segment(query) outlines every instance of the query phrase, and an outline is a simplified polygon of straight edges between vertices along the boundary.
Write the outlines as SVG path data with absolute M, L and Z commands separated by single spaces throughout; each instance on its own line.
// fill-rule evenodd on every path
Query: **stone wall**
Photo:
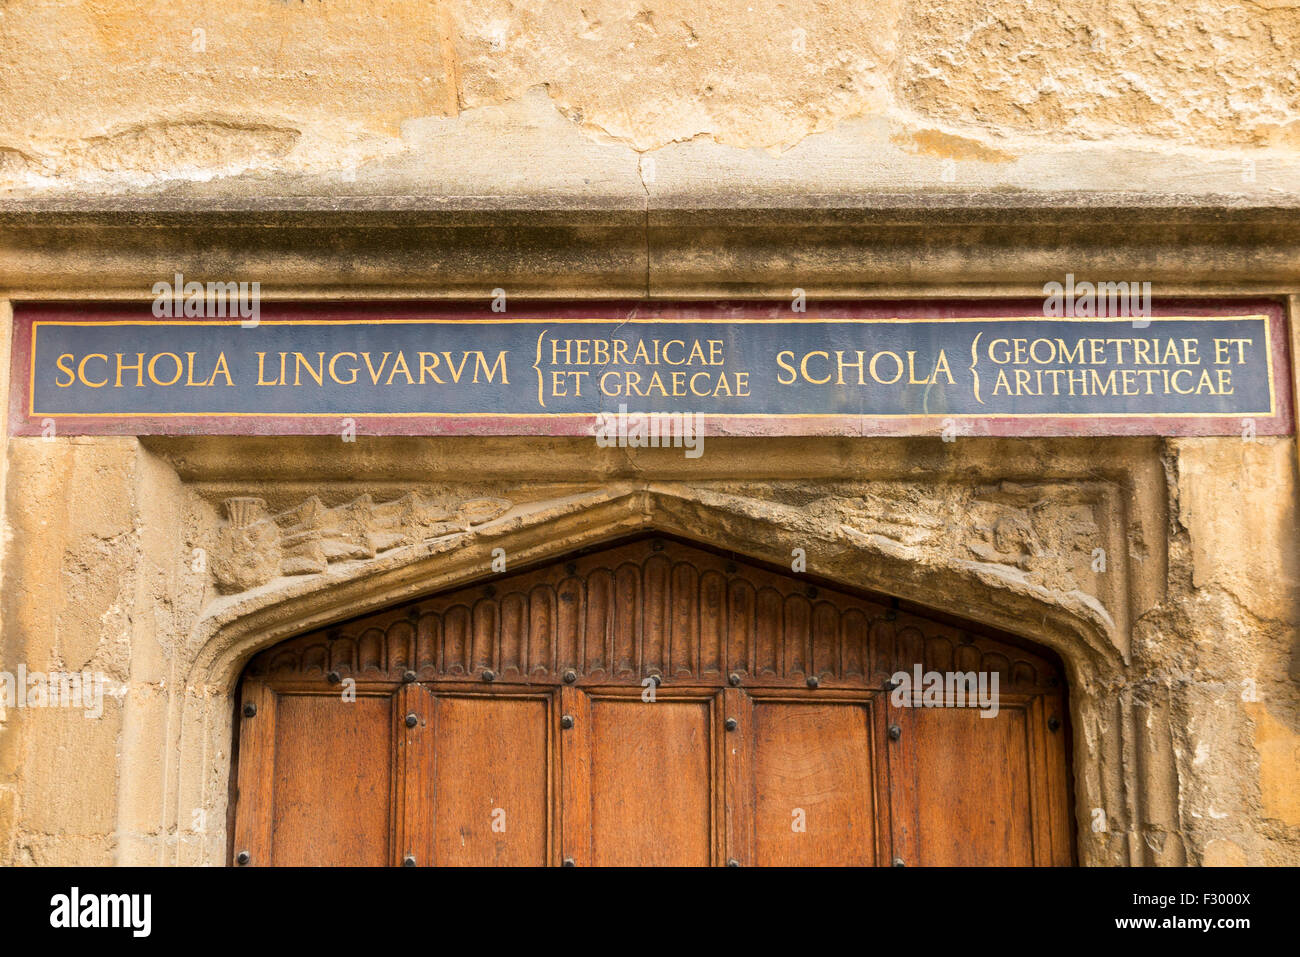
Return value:
M 627 450 L 592 451 L 582 439 L 388 439 L 362 436 L 355 446 L 328 439 L 15 439 L 10 442 L 4 660 L 36 669 L 101 669 L 111 676 L 112 697 L 97 721 L 66 710 L 9 710 L 0 737 L 0 783 L 7 807 L 6 859 L 21 863 L 221 863 L 224 859 L 233 687 L 249 655 L 295 632 L 484 575 L 498 546 L 517 564 L 648 528 L 700 538 L 774 562 L 804 547 L 811 572 L 1032 636 L 1060 653 L 1069 671 L 1079 855 L 1082 863 L 1296 863 L 1300 858 L 1296 661 L 1300 608 L 1295 549 L 1296 448 L 1293 439 L 1026 440 L 723 440 L 700 461 Z M 231 563 L 274 542 L 275 562 Z M 1104 573 L 1091 562 L 1097 547 L 1108 552 Z M 288 558 L 280 538 L 300 546 Z
M 1215 183 L 1226 192 L 1267 197 L 1296 184 L 1295 153 L 1300 146 L 1300 9 L 1293 0 L 1132 0 L 1103 6 L 1078 0 L 1034 6 L 1013 0 L 847 4 L 816 0 L 712 0 L 700 3 L 427 0 L 163 2 L 159 0 L 11 0 L 0 15 L 0 192 L 22 195 L 147 188 L 242 175 L 302 190 L 321 177 L 335 190 L 365 192 L 367 183 L 442 176 L 459 181 L 480 176 L 504 143 L 533 129 L 541 146 L 519 174 L 543 181 L 560 175 L 552 167 L 603 157 L 653 189 L 663 172 L 639 161 L 678 164 L 677 143 L 705 156 L 717 145 L 769 157 L 802 146 L 853 168 L 852 184 L 949 190 L 985 183 L 1018 190 L 1071 189 L 1104 182 L 1160 192 Z M 606 177 L 579 176 L 570 187 L 579 193 L 609 189 Z M 444 163 L 462 150 L 478 154 L 478 163 Z
M 1294 0 L 919 3 L 738 0 L 697 4 L 226 0 L 13 0 L 0 9 L 0 393 L 8 395 L 10 299 L 145 299 L 153 282 L 181 268 L 188 277 L 260 280 L 268 297 L 479 296 L 498 286 L 539 296 L 810 295 L 1024 296 L 1068 272 L 1157 281 L 1156 295 L 1289 295 L 1295 355 L 1300 229 L 1300 9 Z M 1300 864 L 1300 590 L 1295 439 L 864 440 L 718 440 L 701 461 L 538 439 L 411 440 L 10 438 L 0 464 L 0 670 L 100 669 L 114 682 L 102 718 L 37 708 L 0 713 L 0 863 L 224 863 L 233 684 L 253 652 L 295 632 L 481 574 L 490 546 L 537 558 L 652 526 L 777 561 L 800 545 L 817 573 L 1026 634 L 1056 649 L 1069 668 L 1079 859 L 1088 864 Z M 311 549 L 275 551 L 285 527 L 307 532 Z M 1082 559 L 1098 547 L 1112 556 L 1104 574 Z M 240 534 L 255 546 L 253 568 L 240 565 Z

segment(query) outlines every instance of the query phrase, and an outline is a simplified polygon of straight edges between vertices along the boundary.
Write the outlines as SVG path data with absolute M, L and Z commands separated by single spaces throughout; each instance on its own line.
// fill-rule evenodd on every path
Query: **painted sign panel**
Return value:
M 1283 316 L 1274 302 L 1224 308 L 1197 303 L 1154 309 L 1149 317 L 1044 317 L 1040 304 L 809 304 L 806 313 L 766 304 L 620 304 L 512 305 L 502 314 L 482 305 L 261 306 L 256 324 L 236 318 L 157 318 L 147 305 L 88 307 L 36 305 L 17 308 L 12 427 L 16 434 L 331 433 L 349 419 L 360 432 L 396 434 L 585 434 L 599 413 L 695 413 L 713 434 L 988 434 L 1276 434 L 1290 431 L 1292 419 Z

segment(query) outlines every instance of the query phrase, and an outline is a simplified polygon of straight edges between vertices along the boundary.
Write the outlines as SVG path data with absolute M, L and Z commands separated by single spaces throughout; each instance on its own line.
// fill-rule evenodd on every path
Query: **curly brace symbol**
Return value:
M 547 329 L 542 329 L 538 336 L 536 351 L 536 357 L 533 367 L 538 376 L 538 401 L 541 406 L 545 407 L 543 391 L 543 376 L 539 368 L 540 364 L 542 344 Z
M 969 368 L 973 375 L 974 387 L 974 396 L 980 404 L 985 404 L 983 399 L 980 397 L 979 382 L 979 375 L 976 369 L 977 361 L 977 346 L 983 332 L 977 333 L 972 343 L 971 350 L 972 362 Z

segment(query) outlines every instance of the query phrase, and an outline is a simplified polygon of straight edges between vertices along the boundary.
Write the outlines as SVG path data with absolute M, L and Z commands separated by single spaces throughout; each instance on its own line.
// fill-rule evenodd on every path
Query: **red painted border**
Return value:
M 1241 434 L 1242 417 L 1171 418 L 953 416 L 963 436 L 1205 436 Z M 340 418 L 332 415 L 316 419 L 268 415 L 264 417 L 138 417 L 116 420 L 70 416 L 57 416 L 56 426 L 60 435 L 337 435 Z M 41 435 L 41 420 L 28 416 L 33 320 L 153 319 L 149 302 L 139 303 L 53 303 L 15 304 L 9 416 L 11 436 Z M 605 317 L 681 319 L 710 318 L 749 320 L 791 318 L 787 301 L 642 302 L 591 300 L 576 302 L 509 302 L 509 316 L 525 313 L 546 319 Z M 1291 360 L 1283 304 L 1273 299 L 1168 300 L 1152 304 L 1152 316 L 1269 315 L 1277 407 L 1275 416 L 1254 418 L 1257 435 L 1289 435 L 1294 429 Z M 590 435 L 595 416 L 588 418 L 505 417 L 488 420 L 455 416 L 404 417 L 355 415 L 358 435 Z M 709 415 L 705 436 L 766 435 L 901 436 L 938 434 L 942 420 L 922 417 L 880 418 L 841 416 L 813 419 L 773 416 L 760 419 Z M 985 299 L 977 300 L 937 300 L 809 301 L 808 313 L 835 318 L 969 318 L 1041 314 L 1042 299 Z M 261 303 L 262 319 L 354 320 L 370 316 L 386 318 L 501 319 L 486 302 L 406 302 Z

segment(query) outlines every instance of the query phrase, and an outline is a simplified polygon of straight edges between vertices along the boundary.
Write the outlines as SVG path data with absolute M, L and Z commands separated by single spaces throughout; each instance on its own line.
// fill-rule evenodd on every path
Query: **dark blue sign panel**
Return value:
M 934 432 L 944 418 L 974 424 L 973 432 L 1059 434 L 1097 431 L 1078 424 L 1107 419 L 1120 432 L 1237 433 L 1248 418 L 1264 433 L 1289 424 L 1289 392 L 1277 366 L 1283 354 L 1278 315 L 1157 315 L 1146 318 L 1047 318 L 1040 316 L 923 316 L 819 314 L 810 314 L 778 317 L 659 310 L 657 315 L 599 315 L 598 308 L 500 316 L 339 314 L 263 318 L 254 325 L 235 320 L 59 317 L 34 313 L 26 325 L 26 400 L 21 431 L 34 432 L 45 419 L 98 432 L 280 432 L 333 430 L 338 420 L 362 418 L 386 432 L 480 431 L 581 433 L 593 415 L 619 411 L 696 413 L 731 432 L 760 432 L 768 419 L 784 434 Z M 1044 419 L 1049 430 L 996 427 L 1000 423 Z M 1168 428 L 1168 421 L 1199 421 L 1201 428 Z

